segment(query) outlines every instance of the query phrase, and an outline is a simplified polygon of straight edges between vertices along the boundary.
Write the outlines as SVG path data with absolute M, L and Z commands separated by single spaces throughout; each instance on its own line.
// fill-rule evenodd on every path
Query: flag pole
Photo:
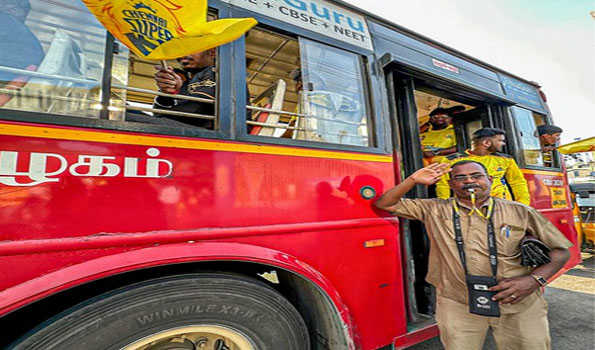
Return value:
M 162 67 L 165 69 L 167 69 L 167 64 L 165 60 L 161 60 L 160 62 Z

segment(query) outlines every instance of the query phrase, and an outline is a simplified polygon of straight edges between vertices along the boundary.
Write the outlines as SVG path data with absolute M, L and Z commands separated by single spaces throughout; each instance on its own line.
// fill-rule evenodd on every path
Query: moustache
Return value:
M 463 190 L 468 190 L 478 188 L 478 189 L 482 188 L 478 185 L 474 184 L 467 184 L 462 187 Z

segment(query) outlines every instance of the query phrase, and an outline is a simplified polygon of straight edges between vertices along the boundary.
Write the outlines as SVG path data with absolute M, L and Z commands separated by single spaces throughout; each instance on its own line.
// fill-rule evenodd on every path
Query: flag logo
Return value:
M 230 42 L 239 38 L 257 23 L 253 18 L 228 18 L 207 22 L 208 5 L 206 0 L 82 0 L 85 4 L 101 23 L 104 27 L 138 56 L 157 60 L 172 59 L 207 50 Z

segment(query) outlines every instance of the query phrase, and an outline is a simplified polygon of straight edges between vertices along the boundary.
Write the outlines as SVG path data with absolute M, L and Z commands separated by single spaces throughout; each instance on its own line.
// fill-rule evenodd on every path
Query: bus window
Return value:
M 298 92 L 301 83 L 297 80 L 300 75 L 299 46 L 297 39 L 257 27 L 249 31 L 246 37 L 247 85 L 250 93 L 251 108 L 256 108 L 248 110 L 247 130 L 249 134 L 255 135 L 287 138 L 292 136 L 296 120 L 294 115 L 297 111 L 298 99 Z M 286 111 L 291 113 L 282 114 L 273 113 L 269 110 Z M 278 127 L 263 127 L 267 124 L 273 124 Z
M 255 135 L 279 137 L 347 145 L 367 146 L 371 145 L 361 57 L 356 54 L 302 38 L 298 40 L 281 36 L 258 28 L 251 31 L 247 39 L 248 77 L 249 88 L 254 97 L 250 108 L 254 112 L 251 119 L 247 121 L 249 133 Z M 282 111 L 278 115 L 273 110 Z M 276 127 L 266 127 L 272 124 Z
M 0 1 L 0 27 L 3 34 L 0 48 L 0 108 L 92 118 L 99 118 L 100 84 L 103 66 L 106 32 L 81 1 L 54 1 L 50 2 L 39 0 L 15 1 Z
M 117 100 L 125 100 L 127 112 L 125 121 L 165 126 L 187 128 L 198 127 L 206 129 L 215 129 L 217 104 L 217 49 L 213 49 L 172 60 L 166 61 L 167 66 L 172 67 L 183 85 L 177 94 L 173 96 L 159 90 L 155 80 L 157 62 L 144 59 L 125 49 L 118 57 L 127 60 L 127 66 L 126 77 L 124 81 L 125 89 L 115 81 L 112 90 L 112 96 L 118 96 Z M 217 16 L 213 13 L 208 13 L 207 21 L 215 20 Z
M 300 43 L 302 67 L 302 77 L 304 84 L 302 108 L 308 117 L 298 119 L 297 138 L 342 144 L 366 146 L 370 145 L 367 118 L 366 103 L 361 59 L 358 55 L 305 39 L 300 38 Z
M 537 127 L 540 125 L 546 124 L 545 116 L 520 107 L 512 107 L 515 118 L 521 137 L 523 152 L 526 165 L 546 167 L 554 167 L 554 156 L 553 151 L 542 152 L 540 142 L 537 133 Z
M 0 26 L 6 34 L 0 42 L 2 54 L 0 58 L 0 108 L 34 112 L 43 118 L 44 113 L 96 119 L 102 117 L 101 84 L 104 71 L 105 52 L 107 33 L 81 1 L 10 0 L 0 2 Z M 107 116 L 109 120 L 180 127 L 199 127 L 213 129 L 215 124 L 217 73 L 215 68 L 216 50 L 212 50 L 213 62 L 205 79 L 198 80 L 194 77 L 201 74 L 184 68 L 181 63 L 174 60 L 167 62 L 186 83 L 175 98 L 159 92 L 154 78 L 156 62 L 143 59 L 133 54 L 122 43 L 117 43 L 112 62 L 111 77 L 111 90 Z M 217 15 L 210 13 L 207 20 L 214 20 Z

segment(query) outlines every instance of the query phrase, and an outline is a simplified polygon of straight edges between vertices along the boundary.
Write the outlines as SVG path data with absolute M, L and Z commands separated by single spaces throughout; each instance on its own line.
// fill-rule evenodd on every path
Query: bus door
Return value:
M 392 72 L 386 74 L 389 93 L 389 106 L 392 116 L 391 120 L 393 144 L 398 154 L 393 159 L 400 161 L 395 166 L 397 181 L 405 178 L 423 166 L 417 117 L 417 109 L 414 96 L 414 82 L 412 78 Z M 430 317 L 431 311 L 431 303 L 428 297 L 428 293 L 424 290 L 424 277 L 427 270 L 427 264 L 424 269 L 424 255 L 427 245 L 427 237 L 420 222 L 411 220 L 400 219 L 401 244 L 403 261 L 403 283 L 405 287 L 408 325 L 414 328 L 421 328 Z M 428 198 L 428 193 L 424 186 L 417 186 L 405 196 L 411 198 Z
M 401 162 L 394 168 L 400 172 L 395 177 L 403 179 L 424 166 L 423 149 L 420 129 L 422 125 L 425 132 L 429 127 L 429 120 L 428 115 L 432 108 L 428 107 L 440 104 L 438 99 L 433 100 L 431 95 L 418 90 L 417 83 L 413 77 L 394 71 L 387 73 L 387 85 L 389 89 L 391 115 L 395 116 L 391 119 L 393 130 L 393 143 L 396 147 L 398 154 L 395 158 Z M 408 322 L 411 328 L 417 328 L 432 320 L 434 309 L 434 292 L 432 287 L 424 281 L 428 265 L 429 241 L 422 223 L 418 221 L 401 219 L 400 223 L 402 252 L 404 269 L 403 276 L 407 297 Z M 412 198 L 428 198 L 432 195 L 425 186 L 417 186 L 405 196 Z
M 432 152 L 447 155 L 451 152 L 463 151 L 470 146 L 471 135 L 475 130 L 491 124 L 488 106 L 480 101 L 458 94 L 456 88 L 449 89 L 422 78 L 412 76 L 410 72 L 398 70 L 386 72 L 390 99 L 389 104 L 392 116 L 393 140 L 400 164 L 395 164 L 396 177 L 402 179 L 429 163 L 439 161 L 443 156 L 432 156 Z M 423 224 L 418 221 L 400 219 L 403 263 L 405 269 L 403 276 L 408 298 L 407 303 L 409 329 L 417 329 L 433 321 L 435 302 L 435 290 L 424 280 L 428 270 L 428 261 L 430 244 Z M 417 186 L 406 195 L 410 198 L 435 198 L 435 187 Z M 450 118 L 432 118 L 437 109 L 447 110 Z

